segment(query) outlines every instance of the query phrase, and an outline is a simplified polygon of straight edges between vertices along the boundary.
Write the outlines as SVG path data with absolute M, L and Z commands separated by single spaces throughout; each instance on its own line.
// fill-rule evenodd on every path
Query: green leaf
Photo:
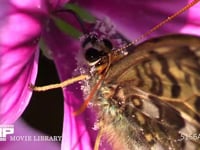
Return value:
M 40 50 L 42 51 L 43 55 L 47 57 L 48 59 L 53 60 L 53 57 L 51 51 L 48 46 L 45 42 L 43 38 L 40 38 L 39 43 Z
M 67 3 L 65 6 L 65 8 L 71 10 L 77 14 L 80 18 L 81 19 L 84 21 L 88 22 L 89 23 L 95 23 L 96 19 L 96 18 L 89 13 L 89 12 L 82 8 L 78 5 L 70 3 Z
M 52 18 L 54 21 L 56 25 L 60 30 L 68 35 L 70 35 L 70 36 L 75 38 L 79 38 L 83 33 L 78 30 L 71 25 L 66 22 L 63 20 L 57 17 L 53 16 L 52 17 Z

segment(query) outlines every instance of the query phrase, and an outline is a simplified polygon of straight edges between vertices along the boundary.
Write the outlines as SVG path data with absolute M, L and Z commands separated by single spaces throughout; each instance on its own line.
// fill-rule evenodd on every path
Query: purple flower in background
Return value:
M 28 87 L 29 83 L 34 83 L 36 78 L 38 65 L 39 44 L 38 42 L 42 39 L 48 48 L 51 56 L 56 65 L 60 79 L 64 80 L 72 76 L 73 71 L 76 67 L 76 63 L 75 58 L 80 47 L 80 41 L 77 39 L 64 33 L 55 23 L 55 17 L 61 18 L 68 23 L 72 24 L 77 30 L 81 30 L 76 18 L 72 14 L 63 12 L 57 12 L 69 1 L 55 0 L 24 0 L 23 2 L 19 0 L 2 0 L 0 3 L 1 10 L 0 19 L 0 76 L 0 124 L 12 124 L 20 117 L 29 102 L 32 92 Z M 77 1 L 71 1 L 91 12 L 91 14 L 100 19 L 109 18 L 116 30 L 129 40 L 133 40 L 178 10 L 188 3 L 188 1 L 159 1 L 155 0 L 145 1 L 146 0 L 136 1 L 121 0 L 115 1 L 99 1 L 85 0 Z M 72 112 L 78 109 L 82 103 L 81 91 L 76 90 L 73 86 L 63 89 L 64 101 L 64 111 L 63 134 L 62 149 L 78 149 L 76 150 L 92 149 L 95 141 L 95 134 L 92 130 L 94 117 L 88 110 L 76 117 L 72 115 Z M 186 12 L 180 15 L 170 22 L 151 34 L 151 36 L 173 33 L 187 33 L 200 34 L 200 4 L 198 4 Z

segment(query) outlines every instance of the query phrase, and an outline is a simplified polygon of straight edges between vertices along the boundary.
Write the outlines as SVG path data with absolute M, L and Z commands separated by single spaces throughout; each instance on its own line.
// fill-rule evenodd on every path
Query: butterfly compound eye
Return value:
M 85 59 L 90 62 L 91 62 L 91 63 L 96 61 L 102 57 L 102 53 L 99 51 L 93 48 L 88 48 L 90 49 L 86 50 L 85 55 Z

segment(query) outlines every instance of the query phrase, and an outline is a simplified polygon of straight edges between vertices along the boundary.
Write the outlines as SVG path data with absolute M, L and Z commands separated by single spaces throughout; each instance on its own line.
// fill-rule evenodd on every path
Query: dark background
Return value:
M 33 94 L 29 104 L 22 116 L 22 117 L 28 124 L 34 128 L 39 130 L 51 136 L 61 136 L 62 134 L 63 114 L 63 97 L 61 89 L 56 89 L 52 90 L 43 92 L 33 92 Z M 45 57 L 44 55 L 40 54 L 39 63 L 39 69 L 36 82 L 36 85 L 46 85 L 59 82 L 58 76 L 53 62 Z

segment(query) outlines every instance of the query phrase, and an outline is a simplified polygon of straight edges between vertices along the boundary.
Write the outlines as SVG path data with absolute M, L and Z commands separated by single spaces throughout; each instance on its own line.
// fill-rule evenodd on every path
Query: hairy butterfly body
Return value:
M 200 149 L 200 37 L 189 35 L 181 35 L 179 34 L 160 37 L 149 40 L 137 46 L 126 56 L 112 61 L 107 71 L 102 73 L 105 76 L 94 96 L 92 102 L 98 114 L 97 125 L 104 138 L 112 145 L 113 149 L 124 149 L 128 150 L 137 149 L 196 149 Z M 106 59 L 107 50 L 103 52 L 93 48 L 94 52 L 90 49 L 87 55 L 92 54 L 91 57 L 87 56 L 87 59 L 96 63 L 91 64 L 97 67 L 107 63 Z M 102 76 L 98 73 L 91 74 L 90 85 L 92 88 Z

